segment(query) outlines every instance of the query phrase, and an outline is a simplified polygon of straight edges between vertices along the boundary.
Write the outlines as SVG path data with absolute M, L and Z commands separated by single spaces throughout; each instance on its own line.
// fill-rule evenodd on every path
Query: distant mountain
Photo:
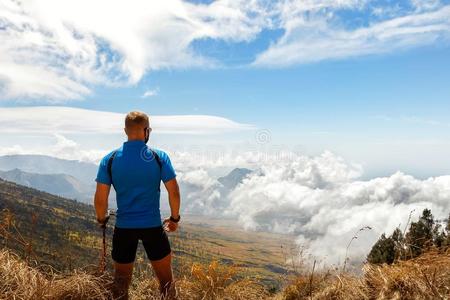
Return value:
M 81 202 L 87 203 L 91 203 L 95 187 L 93 183 L 89 184 L 81 182 L 75 177 L 65 174 L 42 174 L 25 172 L 16 168 L 8 171 L 0 171 L 0 178 L 25 186 L 30 187 L 56 195 L 72 199 L 75 199 Z
M 231 192 L 238 184 L 242 183 L 243 179 L 253 172 L 252 170 L 244 168 L 234 168 L 230 173 L 225 176 L 218 178 L 218 180 L 224 187 L 226 189 Z
M 188 211 L 201 214 L 201 213 L 210 215 L 215 214 L 219 216 L 230 207 L 230 200 L 231 202 L 230 194 L 245 178 L 253 172 L 252 170 L 241 168 L 236 168 L 226 175 L 222 177 L 217 178 L 217 183 L 213 185 L 211 190 L 206 191 L 200 186 L 191 186 L 181 183 L 180 187 L 182 187 L 184 193 L 189 197 L 184 197 L 186 206 Z M 197 199 L 204 199 L 205 195 L 213 195 L 214 197 L 212 203 L 209 199 L 205 200 L 211 202 L 207 205 L 213 209 L 211 210 L 205 210 L 204 203 Z
M 98 167 L 94 163 L 83 162 L 75 160 L 66 160 L 43 155 L 7 155 L 5 156 L 0 156 L 0 170 L 7 171 L 15 169 L 19 169 L 26 172 L 41 174 L 66 174 L 71 176 L 86 184 L 93 184 L 95 179 Z

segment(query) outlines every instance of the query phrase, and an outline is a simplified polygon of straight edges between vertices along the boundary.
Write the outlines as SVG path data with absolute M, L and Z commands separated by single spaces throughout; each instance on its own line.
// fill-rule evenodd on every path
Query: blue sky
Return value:
M 428 149 L 430 140 L 446 142 L 450 141 L 450 73 L 450 61 L 449 48 L 442 46 L 430 46 L 387 55 L 354 58 L 342 61 L 330 61 L 280 69 L 248 68 L 233 68 L 206 70 L 162 71 L 146 76 L 138 86 L 121 90 L 99 89 L 91 101 L 77 102 L 74 106 L 99 110 L 112 110 L 120 112 L 139 109 L 158 115 L 185 114 L 201 114 L 222 116 L 243 123 L 253 124 L 259 128 L 270 130 L 273 142 L 288 146 L 301 145 L 302 149 L 314 154 L 326 149 L 330 149 L 350 159 L 354 158 L 353 152 L 370 152 L 371 143 L 380 142 L 393 143 L 400 140 L 408 149 L 411 144 L 416 144 L 417 158 L 422 165 L 424 157 L 432 162 Z M 447 173 L 449 165 L 446 155 L 438 156 L 443 159 L 441 168 L 413 167 L 407 161 L 400 164 L 393 162 L 393 169 L 383 164 L 382 170 L 375 170 L 373 175 L 383 175 L 395 171 L 398 167 L 418 175 L 428 176 Z M 158 89 L 157 95 L 147 98 L 141 97 L 146 89 Z M 345 147 L 360 147 L 351 152 Z M 369 154 L 364 154 L 357 161 L 361 162 Z M 239 141 L 242 136 L 238 135 L 235 141 Z M 389 151 L 382 154 L 388 157 Z
M 258 130 L 267 130 L 271 136 L 270 145 L 298 149 L 312 155 L 328 150 L 365 166 L 369 177 L 402 170 L 420 177 L 445 174 L 450 171 L 449 149 L 450 103 L 450 1 L 369 1 L 348 0 L 344 1 L 205 1 L 197 2 L 169 1 L 165 4 L 150 4 L 138 1 L 135 8 L 115 6 L 100 21 L 94 18 L 103 6 L 67 1 L 66 6 L 48 8 L 48 1 L 38 1 L 36 5 L 22 4 L 24 12 L 20 12 L 12 1 L 0 6 L 0 34 L 6 42 L 0 49 L 4 72 L 0 71 L 0 106 L 7 107 L 54 105 L 121 113 L 136 109 L 145 111 L 152 115 L 202 115 L 219 116 L 240 124 L 250 124 L 254 129 L 203 135 L 163 136 L 154 139 L 170 144 L 172 139 L 204 144 L 238 144 L 250 141 Z M 15 29 L 27 22 L 31 23 L 28 35 Z M 15 136 L 14 145 L 30 147 L 25 139 Z M 93 12 L 86 16 L 87 21 L 78 21 L 78 17 L 86 8 Z M 121 16 L 126 26 L 117 27 L 112 19 Z M 77 143 L 92 146 L 92 140 L 78 137 Z M 105 145 L 119 142 L 117 136 Z M 22 13 L 25 21 L 13 17 Z M 0 146 L 11 147 L 6 141 Z

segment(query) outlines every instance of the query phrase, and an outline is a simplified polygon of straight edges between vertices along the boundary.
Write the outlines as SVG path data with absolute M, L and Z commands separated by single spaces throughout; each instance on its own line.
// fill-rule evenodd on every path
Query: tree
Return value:
M 406 241 L 408 245 L 409 253 L 412 258 L 416 257 L 423 253 L 423 251 L 434 243 L 434 239 L 436 232 L 434 218 L 429 209 L 424 209 L 422 215 L 417 222 L 412 222 L 409 230 L 406 236 Z
M 448 236 L 450 233 L 450 213 L 449 216 L 447 220 L 447 224 L 446 228 L 447 234 Z
M 437 248 L 441 249 L 446 247 L 447 242 L 447 238 L 445 230 L 441 229 L 441 224 L 436 224 L 433 229 L 433 243 Z
M 380 264 L 384 263 L 391 264 L 396 260 L 400 258 L 402 251 L 403 251 L 404 239 L 402 231 L 398 228 L 396 228 L 390 237 L 386 238 L 385 234 L 382 234 L 380 238 L 372 248 L 367 258 L 367 262 L 374 264 Z
M 403 234 L 400 228 L 397 227 L 392 234 L 390 238 L 392 239 L 395 245 L 395 260 L 400 259 L 402 256 L 405 250 L 405 242 Z
M 390 264 L 399 259 L 413 258 L 420 255 L 430 247 L 433 246 L 444 250 L 450 247 L 450 215 L 444 230 L 440 224 L 435 222 L 435 221 L 430 209 L 425 209 L 417 222 L 412 222 L 408 231 L 405 236 L 399 228 L 396 228 L 390 237 L 386 237 L 383 233 L 379 239 L 372 248 L 367 258 L 368 263 L 379 264 L 385 263 Z
M 387 238 L 383 233 L 379 239 L 372 248 L 367 258 L 367 262 L 374 264 L 382 264 L 384 263 L 391 264 L 394 262 L 396 255 L 396 245 L 392 237 Z

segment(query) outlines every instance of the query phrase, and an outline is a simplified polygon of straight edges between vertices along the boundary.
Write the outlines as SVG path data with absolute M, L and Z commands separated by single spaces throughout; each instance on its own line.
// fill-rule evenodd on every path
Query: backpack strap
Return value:
M 153 149 L 149 148 L 148 148 L 152 153 L 152 154 L 154 157 L 160 169 L 161 172 L 162 169 L 162 163 L 159 156 L 158 155 Z
M 107 171 L 111 180 L 111 182 L 114 188 L 115 189 L 112 177 L 112 163 L 116 155 L 117 151 L 113 151 L 113 152 L 110 157 L 108 161 L 107 167 Z
M 112 164 L 115 157 L 117 153 L 117 151 L 113 151 L 113 152 L 108 160 L 107 169 L 107 171 L 110 177 L 112 185 L 113 185 L 114 189 L 116 189 L 115 188 L 112 177 Z M 148 148 L 152 153 L 159 167 L 161 173 L 162 169 L 162 163 L 159 156 L 153 149 L 149 148 Z
M 149 148 L 148 148 L 152 153 L 152 154 L 154 157 L 159 167 L 160 171 L 160 182 L 161 180 L 162 164 L 162 163 L 159 156 L 158 155 L 153 149 Z M 160 190 L 160 185 L 159 183 L 158 190 L 159 192 Z

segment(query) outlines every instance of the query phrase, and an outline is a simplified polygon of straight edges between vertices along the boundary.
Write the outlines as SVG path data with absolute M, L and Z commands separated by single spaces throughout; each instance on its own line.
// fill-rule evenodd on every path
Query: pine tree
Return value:
M 390 238 L 392 239 L 395 245 L 395 260 L 400 259 L 402 256 L 405 249 L 404 245 L 405 245 L 404 241 L 404 237 L 402 231 L 397 227 L 392 234 Z
M 445 231 L 446 230 L 441 229 L 441 224 L 436 224 L 433 229 L 433 243 L 437 248 L 441 249 L 446 246 L 446 242 L 447 238 Z
M 436 231 L 435 226 L 434 218 L 429 209 L 424 209 L 421 218 L 416 222 L 412 222 L 409 230 L 406 236 L 406 241 L 408 245 L 410 255 L 413 258 L 418 256 L 424 252 L 424 250 L 433 244 Z
M 392 237 L 387 238 L 383 233 L 379 239 L 372 248 L 367 258 L 367 261 L 372 264 L 382 264 L 384 263 L 391 264 L 394 262 L 396 255 L 396 246 L 394 241 Z
M 372 248 L 367 258 L 368 263 L 379 264 L 385 263 L 390 264 L 399 259 L 413 258 L 419 256 L 431 246 L 434 246 L 444 250 L 450 247 L 450 214 L 445 227 L 443 230 L 441 224 L 436 223 L 430 209 L 425 209 L 417 222 L 412 222 L 408 231 L 405 236 L 399 228 L 396 228 L 390 237 L 386 237 L 383 233 L 379 239 Z

